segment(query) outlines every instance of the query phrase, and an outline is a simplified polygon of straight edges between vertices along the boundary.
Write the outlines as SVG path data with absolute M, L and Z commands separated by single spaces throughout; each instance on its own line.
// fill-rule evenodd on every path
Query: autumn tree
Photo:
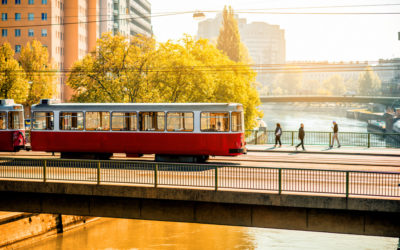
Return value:
M 75 92 L 73 100 L 81 102 L 164 102 L 168 103 L 199 102 L 235 102 L 243 104 L 245 113 L 245 125 L 249 130 L 255 126 L 255 118 L 263 115 L 256 109 L 260 103 L 258 93 L 254 87 L 255 73 L 247 64 L 238 63 L 231 60 L 207 40 L 195 40 L 190 36 L 186 35 L 177 42 L 169 41 L 162 43 L 156 43 L 154 39 L 143 37 L 134 37 L 129 40 L 122 36 L 113 36 L 106 34 L 98 40 L 96 50 L 81 60 L 75 63 L 67 82 Z
M 19 61 L 26 74 L 26 76 L 29 82 L 29 86 L 28 97 L 25 104 L 29 106 L 33 104 L 38 103 L 40 99 L 47 98 L 52 98 L 56 91 L 55 82 L 55 70 L 51 64 L 49 60 L 49 56 L 48 49 L 41 44 L 40 41 L 34 40 L 30 43 L 29 41 L 22 49 Z
M 346 91 L 346 89 L 343 77 L 337 74 L 336 74 L 325 80 L 322 84 L 322 91 L 321 92 L 325 91 L 326 94 L 331 95 L 343 95 Z
M 25 102 L 28 95 L 28 82 L 25 77 L 25 74 L 22 68 L 14 57 L 14 52 L 9 43 L 4 43 L 0 48 L 0 98 L 9 99 L 14 99 L 16 103 L 21 103 Z
M 221 26 L 219 35 L 217 41 L 217 48 L 225 54 L 232 60 L 236 62 L 248 62 L 250 61 L 247 49 L 245 45 L 241 42 L 240 35 L 236 18 L 235 18 L 233 10 L 230 5 L 228 9 L 225 5 L 222 15 L 223 15 L 222 27 Z
M 373 70 L 369 67 L 368 66 L 365 72 L 360 74 L 358 81 L 359 87 L 359 94 L 365 96 L 369 96 L 380 95 L 381 93 L 381 81 L 378 75 L 375 72 L 374 74 Z
M 155 95 L 157 94 L 154 88 L 150 84 L 148 77 L 149 69 L 153 61 L 152 56 L 154 51 L 155 41 L 151 38 L 147 38 L 143 36 L 133 37 L 130 41 L 124 37 L 119 35 L 113 36 L 109 33 L 104 33 L 101 38 L 97 42 L 97 48 L 81 60 L 76 62 L 68 78 L 68 85 L 76 92 L 71 100 L 81 102 L 135 102 L 156 101 Z
M 273 95 L 295 95 L 300 93 L 301 92 L 302 80 L 303 79 L 302 72 L 301 68 L 300 68 L 296 66 L 292 66 L 288 65 L 283 68 L 283 73 L 279 75 L 278 75 L 273 84 L 272 91 Z

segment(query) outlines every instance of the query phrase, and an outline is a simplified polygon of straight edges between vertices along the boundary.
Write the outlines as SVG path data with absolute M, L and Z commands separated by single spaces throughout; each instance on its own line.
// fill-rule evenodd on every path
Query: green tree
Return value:
M 230 5 L 228 9 L 225 5 L 223 12 L 223 19 L 222 24 L 219 35 L 217 41 L 217 48 L 225 54 L 232 60 L 236 62 L 250 62 L 248 52 L 246 46 L 241 42 L 240 35 L 236 18 L 235 18 L 233 10 Z
M 379 77 L 376 73 L 374 73 L 372 69 L 368 66 L 366 70 L 364 73 L 360 74 L 358 81 L 359 87 L 359 94 L 365 96 L 369 96 L 380 95 L 381 93 L 381 81 Z
M 18 103 L 24 103 L 28 95 L 28 82 L 25 77 L 25 74 L 22 68 L 14 57 L 14 52 L 9 43 L 4 43 L 0 48 L 0 98 L 9 99 L 14 99 Z
M 19 61 L 26 74 L 26 76 L 29 82 L 29 88 L 28 97 L 25 103 L 28 106 L 39 102 L 43 98 L 52 98 L 56 91 L 55 70 L 49 61 L 48 49 L 42 45 L 40 41 L 34 40 L 33 39 L 32 43 L 28 42 L 25 47 L 22 48 L 20 57 Z

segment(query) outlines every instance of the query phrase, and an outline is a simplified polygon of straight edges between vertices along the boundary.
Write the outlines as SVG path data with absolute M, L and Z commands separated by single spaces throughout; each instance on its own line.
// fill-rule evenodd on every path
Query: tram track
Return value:
M 211 157 L 204 165 L 221 164 L 233 164 L 246 165 L 246 163 L 251 163 L 260 164 L 264 163 L 281 164 L 289 164 L 308 165 L 306 167 L 311 165 L 318 166 L 324 165 L 335 166 L 352 166 L 359 167 L 398 168 L 400 165 L 397 161 L 390 159 L 392 157 L 387 157 L 387 160 L 382 160 L 382 157 L 377 160 L 375 157 L 371 158 L 365 157 L 354 159 L 342 159 L 334 158 L 331 156 L 326 158 L 316 157 L 310 160 L 310 156 L 301 158 L 287 159 L 288 157 L 284 160 L 280 159 L 276 156 L 268 158 L 264 158 L 267 156 L 251 155 L 252 159 L 246 158 L 250 155 L 238 158 L 224 157 L 221 156 L 217 157 Z M 57 153 L 53 156 L 51 153 L 29 152 L 21 151 L 23 152 L 11 153 L 0 153 L 0 157 L 11 157 L 25 158 L 23 157 L 36 158 L 59 159 L 61 154 Z M 128 158 L 121 154 L 115 154 L 110 160 L 129 161 L 154 161 L 154 155 L 145 155 L 139 158 Z

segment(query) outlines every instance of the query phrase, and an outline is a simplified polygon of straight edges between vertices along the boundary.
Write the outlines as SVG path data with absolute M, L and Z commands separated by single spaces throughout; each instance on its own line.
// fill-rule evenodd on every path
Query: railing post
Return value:
M 47 160 L 44 160 L 43 163 L 43 182 L 46 182 L 47 178 L 46 173 L 47 169 L 46 171 L 47 167 Z
M 278 194 L 280 195 L 282 192 L 282 170 L 280 167 L 279 172 L 278 179 L 278 183 L 279 187 L 278 187 L 279 189 Z
M 332 141 L 332 136 L 330 131 L 329 133 L 329 146 L 333 146 Z
M 258 131 L 255 131 L 255 145 L 259 144 L 258 143 Z
M 101 163 L 99 160 L 97 168 L 97 185 L 100 185 L 100 173 Z
M 348 198 L 349 194 L 349 171 L 346 171 L 346 198 Z
M 291 134 L 291 144 L 293 147 L 294 143 L 294 131 L 292 131 Z
M 155 164 L 154 171 L 154 187 L 157 188 L 158 184 L 158 176 L 157 178 L 158 172 L 158 164 Z
M 215 170 L 215 174 L 214 172 L 215 178 L 215 182 L 214 180 L 215 184 L 215 191 L 218 191 L 218 168 L 216 165 Z
M 368 148 L 370 148 L 370 135 L 372 134 L 368 133 L 368 146 L 367 144 Z

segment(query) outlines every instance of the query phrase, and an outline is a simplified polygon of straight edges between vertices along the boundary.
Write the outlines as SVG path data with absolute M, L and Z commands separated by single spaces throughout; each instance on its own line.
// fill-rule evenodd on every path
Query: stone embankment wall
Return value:
M 0 249 L 11 249 L 23 245 L 26 240 L 34 238 L 38 236 L 49 236 L 54 234 L 63 232 L 67 228 L 81 223 L 85 223 L 88 218 L 89 217 L 81 216 L 57 215 L 49 214 L 14 213 L 1 213 L 3 214 L 0 218 Z

